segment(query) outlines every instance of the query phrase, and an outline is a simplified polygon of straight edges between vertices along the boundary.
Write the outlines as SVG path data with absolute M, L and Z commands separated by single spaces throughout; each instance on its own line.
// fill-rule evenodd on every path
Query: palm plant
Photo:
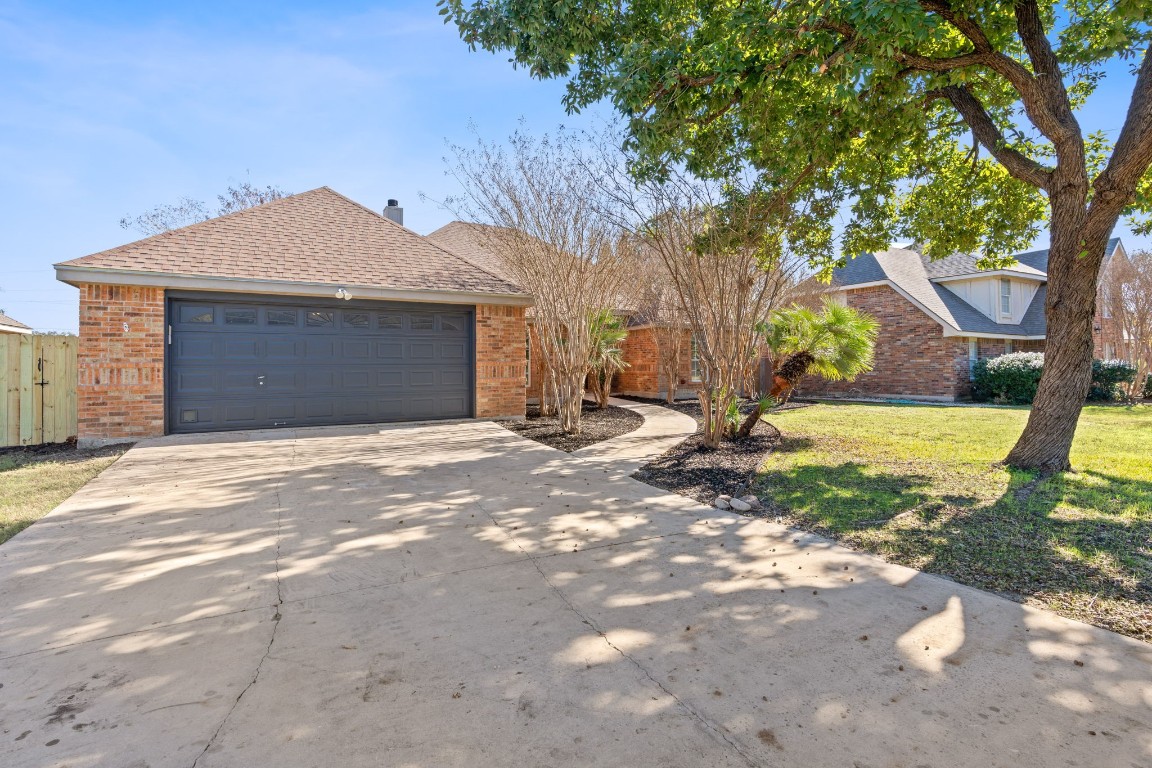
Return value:
M 627 330 L 622 319 L 610 310 L 602 309 L 593 314 L 590 320 L 591 337 L 593 342 L 589 361 L 590 365 L 589 384 L 599 408 L 606 408 L 611 391 L 612 378 L 629 365 L 624 361 L 621 346 L 627 335 Z
M 773 373 L 773 386 L 769 397 L 785 403 L 801 378 L 807 374 L 814 374 L 830 380 L 851 380 L 872 369 L 875 343 L 879 328 L 879 322 L 869 315 L 825 298 L 819 312 L 807 307 L 796 306 L 773 313 L 768 322 L 760 324 L 759 328 L 777 363 Z M 762 414 L 768 400 L 764 399 L 741 427 L 738 434 L 746 437 Z

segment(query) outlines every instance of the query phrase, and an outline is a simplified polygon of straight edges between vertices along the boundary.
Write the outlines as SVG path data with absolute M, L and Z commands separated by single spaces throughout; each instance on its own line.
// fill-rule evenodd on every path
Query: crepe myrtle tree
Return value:
M 463 192 L 443 204 L 464 219 L 487 225 L 478 229 L 488 248 L 497 254 L 518 284 L 533 297 L 532 333 L 545 375 L 541 411 L 553 404 L 563 433 L 579 434 L 586 379 L 597 363 L 597 347 L 605 330 L 595 320 L 613 309 L 629 279 L 632 251 L 629 239 L 612 218 L 605 215 L 606 207 L 580 155 L 585 149 L 579 138 L 562 130 L 552 135 L 535 136 L 518 130 L 503 144 L 478 139 L 475 146 L 452 146 L 454 157 L 448 171 L 461 185 Z
M 1027 426 L 1006 460 L 1012 465 L 1049 471 L 1068 469 L 1070 446 L 1090 379 L 1096 281 L 1107 241 L 1120 216 L 1130 213 L 1145 232 L 1152 200 L 1152 63 L 1148 49 L 1152 4 L 1144 0 L 1089 0 L 994 2 L 990 0 L 746 0 L 653 0 L 643 3 L 589 0 L 545 4 L 534 0 L 439 0 L 442 11 L 470 46 L 512 52 L 511 60 L 540 78 L 569 77 L 565 104 L 572 112 L 607 98 L 628 121 L 630 142 L 649 157 L 673 158 L 706 175 L 741 163 L 756 169 L 767 204 L 822 200 L 826 212 L 847 211 L 839 246 L 848 255 L 879 249 L 898 237 L 922 242 L 929 257 L 978 251 L 985 266 L 1001 265 L 1033 239 L 1046 220 L 1049 226 L 1047 366 Z M 1132 87 L 1123 123 L 1113 138 L 1081 128 L 1080 112 L 1105 75 L 1122 78 L 1126 69 Z M 833 262 L 833 215 L 813 218 L 809 255 Z
M 805 262 L 788 247 L 789 219 L 765 217 L 764 211 L 747 191 L 745 178 L 734 174 L 721 181 L 704 180 L 680 168 L 666 166 L 642 183 L 633 183 L 624 171 L 638 159 L 609 151 L 604 143 L 590 177 L 595 178 L 601 195 L 611 203 L 610 210 L 621 216 L 620 225 L 630 231 L 637 252 L 656 256 L 662 266 L 676 311 L 672 324 L 689 330 L 701 371 L 696 390 L 703 416 L 703 444 L 715 449 L 730 431 L 730 414 L 734 411 L 740 388 L 760 351 L 756 326 L 784 302 L 796 284 Z

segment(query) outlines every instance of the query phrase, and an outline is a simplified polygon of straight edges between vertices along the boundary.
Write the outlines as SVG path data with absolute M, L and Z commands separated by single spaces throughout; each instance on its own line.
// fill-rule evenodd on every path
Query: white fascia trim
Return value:
M 1041 341 L 1046 339 L 1046 335 L 997 334 L 991 333 L 984 333 L 961 331 L 945 329 L 944 337 L 961 337 L 983 339 L 993 339 L 1025 341 Z
M 251 278 L 232 278 L 183 275 L 158 272 L 55 265 L 57 280 L 73 285 L 89 283 L 140 286 L 197 291 L 299 296 L 333 296 L 336 288 L 345 288 L 356 299 L 443 303 L 530 306 L 534 304 L 532 297 L 522 294 L 502 294 L 465 291 L 402 289 L 360 285 L 353 283 L 343 284 L 268 280 Z
M 0 333 L 23 334 L 33 334 L 34 330 L 30 328 L 23 328 L 1 324 L 0 325 Z
M 970 273 L 958 275 L 930 278 L 930 282 L 937 283 L 993 277 L 1010 277 L 1020 279 L 1030 280 L 1041 283 L 1047 282 L 1047 275 L 1041 274 L 1014 271 L 1009 269 L 984 271 L 976 273 Z

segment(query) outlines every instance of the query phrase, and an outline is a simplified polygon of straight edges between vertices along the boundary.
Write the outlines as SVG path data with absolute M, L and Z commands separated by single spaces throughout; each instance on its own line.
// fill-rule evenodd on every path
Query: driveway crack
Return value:
M 282 534 L 282 516 L 283 510 L 280 492 L 285 477 L 289 476 L 296 459 L 296 442 L 295 437 L 291 443 L 292 452 L 288 467 L 279 477 L 273 493 L 276 504 L 276 529 L 275 540 L 274 573 L 276 588 L 276 600 L 273 606 L 272 627 L 268 642 L 251 678 L 232 703 L 205 746 L 192 763 L 191 768 L 197 768 L 204 755 L 216 744 L 221 733 L 244 697 L 257 682 L 266 661 L 270 656 L 282 615 L 281 610 L 285 602 L 283 596 L 280 569 Z
M 683 711 L 696 721 L 705 732 L 734 751 L 750 766 L 761 766 L 724 727 L 714 722 L 675 694 L 658 679 L 637 659 L 612 642 L 605 631 L 587 614 L 580 610 L 571 600 L 548 576 L 533 553 L 529 552 L 511 532 L 497 521 L 493 514 L 480 503 L 476 501 L 476 506 L 510 539 L 532 564 L 548 587 L 557 595 L 567 608 L 600 637 L 606 645 L 632 665 L 657 688 L 666 695 Z

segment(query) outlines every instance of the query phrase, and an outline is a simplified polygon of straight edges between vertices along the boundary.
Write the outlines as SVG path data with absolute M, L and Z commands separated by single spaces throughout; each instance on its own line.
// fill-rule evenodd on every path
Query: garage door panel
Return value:
M 173 337 L 170 352 L 169 430 L 179 432 L 467 417 L 471 415 L 473 378 L 470 311 L 415 309 L 380 302 L 335 308 L 182 299 L 172 301 Z

